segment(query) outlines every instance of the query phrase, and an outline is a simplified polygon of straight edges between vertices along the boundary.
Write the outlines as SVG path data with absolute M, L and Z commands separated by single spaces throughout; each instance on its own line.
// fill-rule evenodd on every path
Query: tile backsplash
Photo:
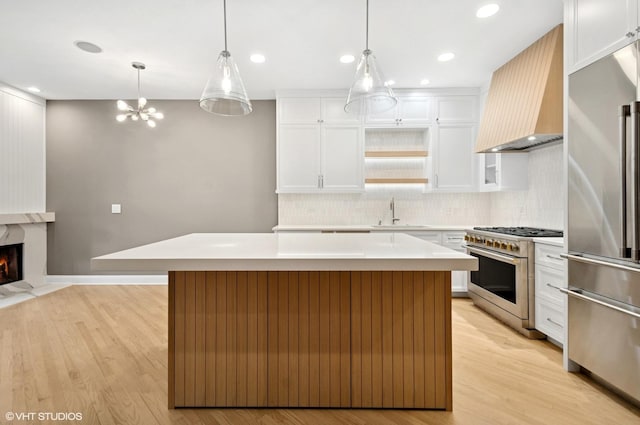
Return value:
M 396 215 L 402 224 L 471 225 L 530 226 L 562 229 L 564 206 L 562 144 L 551 146 L 529 152 L 529 188 L 525 191 L 486 193 L 430 193 L 424 194 L 402 189 L 379 191 L 371 191 L 361 194 L 279 194 L 278 199 L 278 223 L 282 225 L 309 224 L 325 224 L 330 225 L 390 223 L 391 215 L 389 205 L 391 198 L 395 198 Z

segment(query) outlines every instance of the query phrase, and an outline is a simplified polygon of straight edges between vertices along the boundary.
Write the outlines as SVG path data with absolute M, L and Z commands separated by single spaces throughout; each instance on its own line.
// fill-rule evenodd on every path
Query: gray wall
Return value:
M 166 116 L 154 130 L 139 122 L 116 123 L 115 100 L 101 101 L 48 101 L 46 114 L 47 176 L 47 210 L 56 212 L 56 222 L 48 226 L 48 274 L 92 274 L 89 261 L 91 257 L 193 232 L 269 232 L 277 222 L 275 101 L 255 101 L 253 113 L 244 117 L 220 117 L 202 111 L 195 100 L 149 101 Z M 122 214 L 111 214 L 111 203 L 122 203 Z

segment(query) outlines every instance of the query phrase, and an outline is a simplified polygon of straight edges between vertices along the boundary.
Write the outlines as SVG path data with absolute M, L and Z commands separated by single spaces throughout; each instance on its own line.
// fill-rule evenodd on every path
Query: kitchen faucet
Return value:
M 395 199 L 392 197 L 390 204 L 390 206 L 392 217 L 392 224 L 395 225 L 400 219 L 395 217 Z

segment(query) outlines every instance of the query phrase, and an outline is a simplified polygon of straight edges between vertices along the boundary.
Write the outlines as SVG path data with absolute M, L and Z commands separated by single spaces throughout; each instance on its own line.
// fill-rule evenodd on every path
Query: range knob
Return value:
M 519 251 L 519 246 L 516 244 L 509 244 L 509 250 L 514 251 Z
M 489 239 L 486 239 L 485 241 L 485 245 L 488 246 L 492 246 L 493 244 L 493 240 Z
M 500 248 L 501 244 L 501 242 L 497 240 L 496 239 L 493 243 L 493 246 L 496 248 Z
M 503 249 L 508 249 L 508 244 L 506 242 L 502 242 L 500 248 Z
M 465 241 L 470 241 L 470 237 L 469 235 L 465 235 L 464 238 Z

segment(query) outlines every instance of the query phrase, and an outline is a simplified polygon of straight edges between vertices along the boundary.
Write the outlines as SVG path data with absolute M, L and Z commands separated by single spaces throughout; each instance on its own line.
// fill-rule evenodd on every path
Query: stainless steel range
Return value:
M 468 292 L 474 304 L 488 312 L 530 338 L 544 338 L 543 334 L 535 330 L 534 281 L 534 237 L 563 237 L 562 231 L 524 227 L 477 227 L 465 234 L 467 253 L 479 259 L 479 269 L 469 273 Z

